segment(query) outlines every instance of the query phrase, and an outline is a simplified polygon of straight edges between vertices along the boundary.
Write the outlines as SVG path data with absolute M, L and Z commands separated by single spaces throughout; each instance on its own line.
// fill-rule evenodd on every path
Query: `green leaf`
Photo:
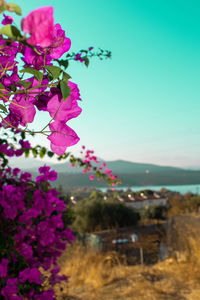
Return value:
M 50 66 L 45 66 L 45 70 L 46 69 L 50 72 L 53 77 L 53 80 L 57 79 L 59 77 L 62 70 L 60 67 L 54 66 L 48 65 Z
M 16 81 L 18 82 L 14 82 L 22 86 L 26 89 L 26 88 L 31 87 L 29 86 L 33 83 L 29 81 Z
M 49 73 L 46 75 L 48 82 L 51 82 L 53 79 L 53 75 L 52 77 L 51 73 Z
M 32 153 L 34 157 L 37 157 L 38 152 L 37 151 L 35 148 L 32 148 Z
M 22 130 L 21 134 L 20 134 L 22 139 L 24 140 L 25 138 L 25 132 L 23 131 Z
M 16 86 L 12 83 L 11 83 L 10 87 L 9 87 L 11 91 L 15 92 L 17 90 Z
M 65 159 L 71 154 L 69 152 L 65 152 L 63 156 L 64 156 L 64 160 Z
M 0 109 L 4 111 L 6 113 L 8 113 L 7 109 L 4 105 L 0 104 Z
M 5 89 L 4 85 L 0 83 L 0 90 L 3 89 Z
M 21 38 L 22 36 L 20 32 L 15 26 L 11 25 L 7 25 L 3 26 L 0 30 L 0 34 L 6 35 L 7 37 L 15 39 Z
M 56 60 L 59 64 L 59 65 L 64 67 L 66 69 L 67 68 L 69 64 L 68 60 Z
M 47 151 L 45 147 L 42 147 L 42 148 L 39 153 L 40 158 L 43 158 L 45 156 L 46 152 Z
M 64 99 L 64 101 L 69 97 L 71 90 L 72 89 L 68 86 L 66 81 L 64 80 L 63 79 L 60 83 L 60 87 L 63 99 Z
M 101 175 L 100 171 L 96 171 L 96 175 L 97 177 L 101 177 Z
M 24 149 L 25 157 L 28 158 L 30 150 L 31 149 L 26 149 L 28 148 Z
M 87 68 L 89 64 L 89 59 L 86 57 L 84 58 L 84 62 L 86 66 Z
M 49 157 L 53 157 L 54 155 L 55 154 L 51 151 L 48 151 L 47 154 Z
M 19 6 L 14 3 L 8 3 L 9 8 L 8 9 L 9 11 L 14 12 L 18 15 L 22 15 L 22 11 L 20 6 Z
M 8 164 L 8 160 L 4 158 L 3 159 L 3 164 L 2 162 L 1 166 L 4 167 Z
M 62 80 L 64 80 L 68 81 L 71 77 L 69 74 L 63 71 L 62 70 L 63 74 Z
M 41 82 L 43 78 L 43 74 L 39 71 L 35 69 L 28 67 L 22 70 L 20 70 L 20 72 L 27 73 L 34 75 L 39 81 L 40 82 Z

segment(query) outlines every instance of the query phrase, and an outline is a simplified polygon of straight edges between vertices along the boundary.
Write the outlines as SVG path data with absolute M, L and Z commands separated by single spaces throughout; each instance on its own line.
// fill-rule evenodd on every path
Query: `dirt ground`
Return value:
M 187 257 L 179 257 L 179 259 L 170 257 L 163 261 L 158 260 L 158 246 L 160 240 L 164 241 L 163 230 L 163 224 L 152 224 L 132 228 L 106 231 L 97 233 L 102 236 L 104 242 L 103 251 L 89 251 L 79 245 L 71 245 L 65 252 L 60 260 L 61 273 L 69 276 L 69 283 L 60 284 L 55 288 L 56 292 L 56 299 L 61 300 L 67 299 L 68 300 L 200 300 L 200 259 L 200 250 L 199 245 L 200 239 L 196 238 L 192 239 L 190 234 L 191 245 L 190 249 L 194 259 L 188 262 Z M 114 245 L 111 240 L 127 238 L 134 233 L 138 234 L 139 240 L 137 243 L 133 243 Z M 143 248 L 144 258 L 144 264 L 141 265 L 139 249 Z
M 134 265 L 139 264 L 143 261 L 144 264 L 153 264 L 157 262 L 159 257 L 158 256 L 158 249 L 161 241 L 164 241 L 165 239 L 164 235 L 165 225 L 164 223 L 158 223 L 154 224 L 139 226 L 133 228 L 129 227 L 130 228 L 117 229 L 109 230 L 101 232 L 95 232 L 102 237 L 103 241 L 103 252 L 115 251 L 122 255 L 126 255 L 126 260 L 128 265 Z M 113 241 L 121 239 L 129 239 L 129 243 L 114 244 Z M 138 242 L 132 242 L 130 238 L 132 234 L 136 234 L 138 237 Z M 142 259 L 141 254 L 143 257 Z

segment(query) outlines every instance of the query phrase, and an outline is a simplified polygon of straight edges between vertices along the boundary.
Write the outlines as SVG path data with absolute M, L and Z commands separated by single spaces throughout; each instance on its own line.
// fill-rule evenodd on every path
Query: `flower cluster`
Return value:
M 71 163 L 71 167 L 73 167 L 78 163 L 80 167 L 84 167 L 82 171 L 83 174 L 93 171 L 96 174 L 91 174 L 90 173 L 89 178 L 92 182 L 94 180 L 96 175 L 98 181 L 102 179 L 108 182 L 109 185 L 112 186 L 112 190 L 114 190 L 115 185 L 121 183 L 121 181 L 117 179 L 118 175 L 113 175 L 112 170 L 106 167 L 106 163 L 104 162 L 100 162 L 97 157 L 97 156 L 94 155 L 94 151 L 92 150 L 86 150 L 85 146 L 82 146 L 82 149 L 81 154 L 84 156 L 83 159 L 75 159 L 72 155 L 70 158 Z
M 58 258 L 66 247 L 67 242 L 72 242 L 74 238 L 71 229 L 65 229 L 61 214 L 66 210 L 64 201 L 59 199 L 58 192 L 50 187 L 49 182 L 57 179 L 57 173 L 46 166 L 41 167 L 35 181 L 32 181 L 32 175 L 27 172 L 23 172 L 18 168 L 5 168 L 8 161 L 6 157 L 28 155 L 31 150 L 35 157 L 38 153 L 42 158 L 46 153 L 51 157 L 53 153 L 40 146 L 32 148 L 29 142 L 25 140 L 25 133 L 40 133 L 46 136 L 50 142 L 51 150 L 62 158 L 67 158 L 66 148 L 79 142 L 77 134 L 67 125 L 68 121 L 79 116 L 82 111 L 77 102 L 81 100 L 78 86 L 68 79 L 72 78 L 60 67 L 66 68 L 67 62 L 59 59 L 71 48 L 71 42 L 59 24 L 54 24 L 53 6 L 39 8 L 31 12 L 21 21 L 21 30 L 13 25 L 14 18 L 3 13 L 2 27 L 0 31 L 0 116 L 2 120 L 0 124 L 1 132 L 6 128 L 10 128 L 14 136 L 13 140 L 17 146 L 9 142 L 9 134 L 0 140 L 0 158 L 2 162 L 0 169 L 0 299 L 18 299 L 47 300 L 54 299 L 53 285 L 67 279 L 65 275 L 59 275 L 60 269 L 57 263 Z M 71 154 L 70 160 L 80 163 L 84 168 L 84 172 L 88 172 L 92 169 L 96 171 L 96 176 L 100 179 L 102 175 L 113 186 L 117 179 L 108 168 L 104 169 L 106 165 L 99 162 L 92 151 L 88 150 L 83 160 L 74 158 Z M 50 119 L 49 123 L 40 131 L 35 132 L 28 130 L 28 124 L 33 122 L 38 110 L 48 112 Z M 93 47 L 89 47 L 87 51 L 82 50 L 77 54 L 67 55 L 68 59 L 84 62 L 87 67 L 89 63 L 87 56 L 91 57 L 97 55 L 92 53 Z M 0 13 L 6 10 L 21 15 L 21 10 L 16 4 L 3 2 Z M 50 275 L 48 279 L 51 288 L 45 285 L 46 279 L 41 269 L 49 271 Z M 99 58 L 110 57 L 110 51 L 105 54 L 100 48 Z M 91 163 L 96 163 L 100 167 L 93 167 Z M 94 175 L 90 174 L 90 179 L 94 180 Z M 17 134 L 21 133 L 21 141 Z M 54 65 L 54 61 L 60 65 Z
M 4 297 L 3 299 L 54 299 L 54 293 L 52 289 L 46 290 L 42 288 L 45 278 L 41 272 L 41 268 L 52 271 L 49 280 L 51 286 L 63 280 L 68 279 L 63 275 L 59 275 L 60 268 L 57 264 L 57 259 L 66 247 L 67 241 L 72 243 L 73 237 L 71 229 L 64 229 L 62 217 L 62 212 L 66 209 L 64 201 L 58 199 L 58 192 L 54 189 L 47 188 L 48 184 L 47 180 L 56 180 L 56 175 L 55 171 L 51 171 L 50 167 L 44 166 L 39 169 L 40 174 L 36 179 L 36 184 L 31 180 L 31 173 L 21 173 L 19 168 L 12 169 L 10 168 L 0 172 L 0 269 L 0 295 Z
M 76 53 L 75 52 L 69 53 L 66 55 L 67 61 L 58 61 L 59 65 L 64 66 L 62 67 L 67 67 L 68 65 L 69 60 L 73 60 L 77 61 L 81 63 L 84 63 L 86 67 L 88 67 L 90 62 L 90 59 L 94 57 L 98 58 L 101 60 L 109 58 L 111 58 L 111 51 L 107 50 L 104 50 L 100 48 L 99 49 L 95 51 L 94 48 L 95 47 L 89 47 L 88 49 L 84 50 L 83 49 L 81 50 Z
M 0 148 L 0 166 L 1 168 L 5 168 L 8 163 L 8 158 L 16 156 L 17 157 L 18 157 L 22 156 L 25 152 L 30 150 L 31 148 L 30 142 L 23 139 L 18 135 L 16 130 L 12 130 L 12 131 L 8 133 L 5 129 L 4 131 L 3 128 L 0 128 L 1 129 Z
M 78 117 L 82 110 L 77 103 L 81 100 L 77 85 L 69 80 L 70 76 L 59 67 L 53 65 L 53 62 L 58 59 L 71 48 L 71 42 L 69 38 L 65 36 L 65 31 L 61 28 L 60 24 L 54 24 L 53 6 L 39 8 L 31 12 L 22 20 L 21 25 L 22 35 L 19 29 L 12 25 L 13 18 L 5 15 L 2 24 L 6 25 L 0 29 L 0 44 L 1 48 L 0 65 L 0 98 L 1 102 L 0 106 L 2 122 L 2 126 L 13 128 L 27 132 L 27 126 L 34 121 L 37 110 L 42 111 L 48 111 L 50 118 L 49 123 L 39 132 L 47 136 L 49 140 L 52 151 L 59 155 L 64 154 L 67 148 L 77 143 L 80 140 L 75 131 L 66 124 L 70 119 Z M 27 34 L 31 35 L 27 39 L 23 36 Z M 23 69 L 19 70 L 21 66 L 20 59 L 23 65 Z

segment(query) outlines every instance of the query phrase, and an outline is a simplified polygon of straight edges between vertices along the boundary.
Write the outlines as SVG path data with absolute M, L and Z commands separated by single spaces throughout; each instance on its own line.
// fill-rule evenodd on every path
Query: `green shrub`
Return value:
M 125 204 L 101 200 L 102 199 L 94 200 L 90 199 L 81 201 L 75 206 L 74 211 L 75 215 L 75 219 L 72 226 L 74 230 L 81 232 L 89 232 L 94 231 L 98 229 L 107 229 L 115 227 L 122 227 L 135 225 L 139 219 L 139 214 L 134 211 L 134 209 L 127 207 Z
M 162 219 L 160 220 L 166 219 L 167 211 L 166 207 L 159 205 L 154 205 L 147 208 L 141 209 L 138 211 L 140 215 L 141 220 L 148 219 Z

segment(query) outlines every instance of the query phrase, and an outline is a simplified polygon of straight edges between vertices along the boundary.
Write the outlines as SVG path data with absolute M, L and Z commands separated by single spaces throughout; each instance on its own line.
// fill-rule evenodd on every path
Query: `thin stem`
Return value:
M 43 85 L 39 85 L 35 87 L 33 87 L 29 89 L 20 90 L 15 92 L 9 93 L 5 93 L 5 95 L 10 95 L 21 94 L 25 94 L 29 93 L 34 94 L 38 94 L 38 92 L 31 92 L 29 91 L 34 90 L 39 88 L 48 87 L 52 87 L 57 85 L 57 83 L 52 83 L 54 84 Z
M 25 107 L 18 104 L 8 99 L 1 93 L 0 92 L 0 97 L 1 97 L 7 101 L 13 104 L 14 105 L 15 105 L 24 109 L 26 109 L 30 107 L 29 105 L 29 107 Z M 6 93 L 5 95 L 7 95 Z
M 6 120 L 5 119 L 0 113 L 0 118 L 2 118 L 2 119 L 8 126 L 21 132 L 23 132 L 31 134 L 38 134 L 38 133 L 42 134 L 47 135 L 46 132 L 51 132 L 52 131 L 45 131 L 45 132 L 39 131 L 34 131 L 26 130 L 18 128 L 11 124 Z

